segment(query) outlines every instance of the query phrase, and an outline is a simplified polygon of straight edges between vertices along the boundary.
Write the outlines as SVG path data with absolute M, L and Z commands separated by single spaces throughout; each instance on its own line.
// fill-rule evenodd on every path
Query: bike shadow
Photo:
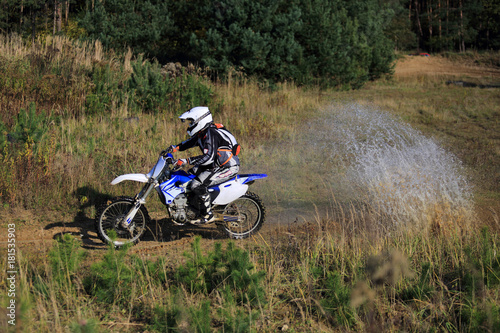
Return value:
M 65 234 L 70 234 L 82 239 L 82 248 L 96 250 L 107 250 L 107 245 L 100 240 L 95 229 L 93 212 L 95 212 L 96 208 L 110 200 L 112 196 L 98 191 L 90 187 L 86 186 L 77 189 L 73 194 L 80 202 L 78 211 L 71 222 L 56 222 L 48 224 L 44 228 L 45 230 L 58 229 L 63 229 L 53 235 L 53 239 L 57 239 Z M 217 229 L 215 225 L 203 226 L 186 225 L 182 226 L 176 225 L 166 218 L 156 219 L 152 218 L 146 229 L 145 233 L 141 238 L 140 242 L 172 242 L 180 240 L 184 238 L 191 238 L 197 235 L 209 239 L 218 239 L 225 238 L 223 234 Z
M 78 212 L 74 218 L 72 222 L 57 222 L 49 224 L 44 227 L 45 230 L 56 229 L 61 230 L 54 234 L 52 238 L 56 239 L 66 234 L 70 234 L 76 237 L 79 237 L 82 241 L 82 247 L 88 249 L 106 249 L 105 245 L 98 237 L 94 227 L 94 219 L 87 216 L 82 212 Z
M 145 233 L 141 238 L 141 242 L 153 241 L 158 242 L 173 242 L 185 238 L 191 238 L 197 235 L 207 239 L 218 239 L 227 238 L 224 234 L 220 232 L 215 225 L 197 226 L 188 224 L 180 226 L 173 223 L 167 217 L 162 219 L 152 219 Z

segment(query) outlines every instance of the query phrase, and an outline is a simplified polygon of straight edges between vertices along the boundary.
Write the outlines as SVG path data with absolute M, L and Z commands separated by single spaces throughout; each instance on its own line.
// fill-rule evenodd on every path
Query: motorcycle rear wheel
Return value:
M 233 239 L 244 239 L 257 232 L 262 226 L 265 220 L 265 208 L 260 198 L 255 193 L 247 192 L 246 194 L 227 205 L 223 209 L 222 214 L 224 217 L 225 222 L 219 222 L 218 225 L 219 229 Z
M 122 221 L 134 206 L 135 200 L 129 197 L 118 197 L 110 200 L 105 204 L 100 207 L 97 211 L 95 221 L 95 228 L 100 239 L 105 243 L 109 244 L 113 243 L 115 247 L 120 247 L 126 244 L 130 243 L 134 244 L 138 242 L 140 238 L 144 233 L 146 228 L 146 224 L 151 220 L 145 206 L 141 206 L 132 221 L 127 227 L 123 226 Z

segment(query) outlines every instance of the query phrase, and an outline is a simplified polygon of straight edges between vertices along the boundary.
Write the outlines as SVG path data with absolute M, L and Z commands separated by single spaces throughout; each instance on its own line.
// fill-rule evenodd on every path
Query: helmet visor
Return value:
M 190 126 L 192 126 L 194 123 L 195 125 L 194 120 L 195 119 L 189 118 L 187 119 L 181 119 L 182 124 L 183 123 L 187 120 L 188 121 Z

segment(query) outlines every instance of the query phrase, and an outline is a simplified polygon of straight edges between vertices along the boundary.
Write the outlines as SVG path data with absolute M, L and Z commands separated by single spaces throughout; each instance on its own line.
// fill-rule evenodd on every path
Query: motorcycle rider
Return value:
M 189 121 L 189 126 L 187 132 L 190 137 L 186 140 L 176 145 L 172 145 L 161 153 L 163 155 L 185 150 L 197 146 L 201 149 L 203 154 L 185 159 L 179 159 L 176 164 L 178 168 L 186 164 L 194 166 L 192 171 L 196 177 L 191 181 L 190 188 L 194 193 L 199 201 L 200 205 L 200 219 L 191 222 L 201 224 L 212 222 L 215 216 L 211 210 L 211 199 L 208 191 L 208 187 L 219 184 L 232 178 L 238 173 L 240 164 L 238 155 L 240 147 L 233 135 L 220 124 L 214 124 L 211 112 L 208 107 L 203 106 L 199 106 L 191 109 L 180 116 L 181 121 Z

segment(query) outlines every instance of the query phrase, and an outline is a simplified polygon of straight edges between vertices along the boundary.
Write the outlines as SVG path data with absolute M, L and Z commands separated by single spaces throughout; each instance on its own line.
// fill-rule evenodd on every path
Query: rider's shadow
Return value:
M 106 248 L 105 244 L 97 237 L 97 233 L 95 231 L 93 216 L 88 216 L 86 212 L 93 207 L 97 207 L 112 198 L 110 195 L 102 193 L 88 186 L 84 186 L 77 189 L 72 195 L 77 198 L 80 204 L 78 211 L 72 222 L 57 222 L 46 225 L 44 229 L 47 230 L 55 228 L 74 228 L 80 231 L 60 231 L 52 237 L 56 239 L 61 236 L 68 233 L 81 238 L 83 243 L 82 247 L 90 249 L 102 249 Z
M 46 225 L 44 229 L 47 230 L 55 228 L 74 228 L 79 230 L 78 232 L 70 231 L 61 231 L 53 236 L 54 239 L 68 233 L 81 238 L 83 243 L 82 247 L 89 249 L 106 249 L 107 247 L 98 237 L 95 229 L 94 220 L 94 216 L 87 216 L 89 210 L 96 212 L 96 208 L 112 199 L 112 196 L 100 192 L 90 187 L 86 186 L 77 189 L 73 194 L 78 199 L 80 203 L 78 212 L 72 222 L 57 222 Z M 151 219 L 144 234 L 141 238 L 141 242 L 170 242 L 199 235 L 204 238 L 213 239 L 221 238 L 221 234 L 216 228 L 210 227 L 198 227 L 190 225 L 180 226 L 175 225 L 168 219 L 164 218 L 162 219 Z

